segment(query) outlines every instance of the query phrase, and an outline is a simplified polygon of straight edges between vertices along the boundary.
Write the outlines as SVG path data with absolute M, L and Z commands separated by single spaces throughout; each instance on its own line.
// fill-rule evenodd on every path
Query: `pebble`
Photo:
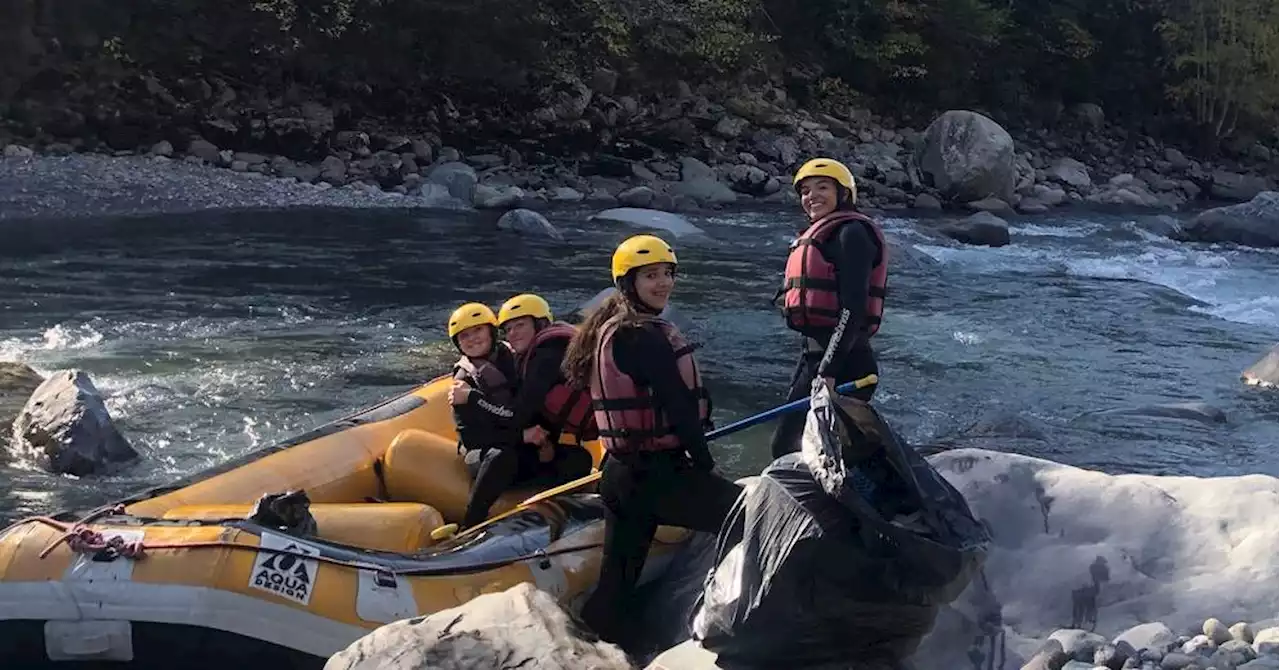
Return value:
M 264 179 L 252 172 L 239 172 L 203 165 L 199 159 L 189 156 L 180 161 L 167 159 L 163 155 L 112 157 L 94 154 L 75 154 L 64 156 L 35 156 L 20 161 L 0 160 L 0 220 L 26 218 L 187 212 L 215 208 L 249 208 L 303 206 L 326 206 L 350 208 L 422 207 L 424 203 L 418 199 L 380 191 L 377 187 L 324 189 L 290 180 Z
M 1239 640 L 1250 643 L 1254 642 L 1254 634 L 1251 627 L 1246 622 L 1238 622 L 1230 627 L 1229 632 L 1232 639 Z

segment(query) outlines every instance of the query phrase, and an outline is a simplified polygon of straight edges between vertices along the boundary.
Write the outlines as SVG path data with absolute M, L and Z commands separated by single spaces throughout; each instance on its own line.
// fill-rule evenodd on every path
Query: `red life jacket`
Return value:
M 595 366 L 590 385 L 592 405 L 602 444 L 609 453 L 623 454 L 641 451 L 656 451 L 683 448 L 648 387 L 638 385 L 633 378 L 618 368 L 613 356 L 613 337 L 626 318 L 618 315 L 602 326 L 596 351 Z M 692 354 L 694 349 L 671 322 L 653 317 L 643 317 L 641 323 L 657 327 L 665 335 L 673 350 L 682 379 L 698 399 L 699 416 L 704 425 L 709 424 L 711 407 L 709 395 L 703 386 L 700 372 Z
M 551 425 L 558 428 L 562 436 L 569 435 L 575 436 L 579 442 L 594 440 L 598 437 L 594 415 L 591 411 L 591 397 L 585 390 L 572 388 L 561 375 L 544 398 L 541 414 Z M 520 366 L 521 378 L 525 376 L 533 351 L 546 342 L 559 339 L 568 342 L 576 332 L 576 328 L 568 323 L 556 322 L 537 331 L 529 347 L 521 357 Z
M 453 375 L 455 379 L 469 382 L 495 402 L 502 405 L 509 405 L 515 396 L 512 378 L 514 371 L 514 353 L 506 342 L 498 342 L 487 358 L 474 360 L 464 355 L 453 366 Z
M 871 219 L 857 212 L 837 211 L 812 224 L 796 238 L 792 244 L 785 268 L 785 278 L 782 291 L 784 315 L 788 326 L 792 329 L 811 336 L 830 330 L 838 324 L 840 306 L 835 265 L 822 255 L 819 245 L 823 244 L 847 222 L 857 221 L 871 234 L 877 247 L 876 259 L 871 270 L 865 308 L 866 333 L 869 338 L 877 332 L 882 321 L 883 307 L 887 284 L 887 247 L 880 227 Z

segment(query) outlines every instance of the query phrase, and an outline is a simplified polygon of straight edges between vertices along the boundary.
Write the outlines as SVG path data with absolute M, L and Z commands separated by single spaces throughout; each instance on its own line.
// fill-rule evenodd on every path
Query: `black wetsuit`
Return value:
M 473 483 L 463 524 L 464 529 L 487 519 L 489 507 L 506 491 L 518 485 L 534 488 L 548 488 L 589 474 L 592 466 L 591 454 L 581 447 L 555 444 L 559 432 L 544 425 L 554 446 L 554 457 L 546 464 L 539 460 L 540 446 L 523 442 L 523 428 L 534 424 L 546 394 L 560 376 L 559 364 L 564 352 L 564 344 L 555 340 L 544 343 L 534 352 L 525 377 L 519 380 L 515 400 L 504 403 L 473 389 L 466 404 L 455 408 L 455 421 L 463 409 L 475 417 L 467 424 L 487 433 L 475 449 L 468 440 L 469 435 L 459 430 L 468 449 L 465 458 Z M 516 379 L 516 362 L 511 360 L 509 379 Z
M 817 377 L 834 377 L 837 386 L 878 372 L 877 360 L 866 334 L 866 305 L 871 272 L 876 263 L 883 261 L 883 255 L 872 233 L 855 220 L 841 225 L 837 233 L 818 246 L 819 253 L 836 267 L 840 314 L 837 326 L 803 339 L 802 352 L 793 374 L 787 399 L 788 403 L 811 395 L 813 380 Z M 806 413 L 794 412 L 783 417 L 773 435 L 771 449 L 774 458 L 799 450 Z M 873 397 L 877 386 L 872 385 L 849 394 L 868 401 Z
M 663 334 L 653 327 L 620 326 L 613 339 L 613 358 L 619 370 L 628 375 L 640 386 L 649 388 L 680 439 L 682 449 L 639 452 L 620 456 L 611 454 L 606 457 L 599 491 L 607 507 L 605 539 L 601 570 L 596 590 L 582 608 L 582 619 L 605 640 L 626 644 L 626 614 L 658 525 L 670 525 L 716 534 L 742 489 L 737 484 L 712 472 L 714 465 L 699 416 L 697 398 L 681 378 L 671 345 Z

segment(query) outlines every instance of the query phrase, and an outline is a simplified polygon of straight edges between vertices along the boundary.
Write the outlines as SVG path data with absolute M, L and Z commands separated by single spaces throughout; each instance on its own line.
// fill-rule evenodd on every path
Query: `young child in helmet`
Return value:
M 511 422 L 513 415 L 510 405 L 515 393 L 517 373 L 514 353 L 506 343 L 499 340 L 496 316 L 490 308 L 480 303 L 466 303 L 455 310 L 448 320 L 448 335 L 461 355 L 453 368 L 454 381 L 449 397 L 462 451 L 473 481 L 462 528 L 472 526 L 487 518 L 489 508 L 511 484 L 516 474 L 512 466 L 515 445 L 521 442 L 518 428 Z

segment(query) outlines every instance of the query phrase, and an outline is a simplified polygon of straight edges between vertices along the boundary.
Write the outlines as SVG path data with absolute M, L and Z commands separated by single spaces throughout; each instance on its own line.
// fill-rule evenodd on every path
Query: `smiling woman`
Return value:
M 844 164 L 829 158 L 816 158 L 805 163 L 792 179 L 810 224 L 793 242 L 786 263 L 783 287 L 779 293 L 787 326 L 805 337 L 803 349 L 792 378 L 788 402 L 807 396 L 814 380 L 821 377 L 828 388 L 879 373 L 870 338 L 878 332 L 883 314 L 887 283 L 888 251 L 880 225 L 854 209 L 858 192 L 853 175 Z M 775 458 L 797 450 L 804 416 L 784 417 L 774 434 L 771 451 Z M 869 401 L 875 395 L 875 384 L 856 391 L 854 396 Z

